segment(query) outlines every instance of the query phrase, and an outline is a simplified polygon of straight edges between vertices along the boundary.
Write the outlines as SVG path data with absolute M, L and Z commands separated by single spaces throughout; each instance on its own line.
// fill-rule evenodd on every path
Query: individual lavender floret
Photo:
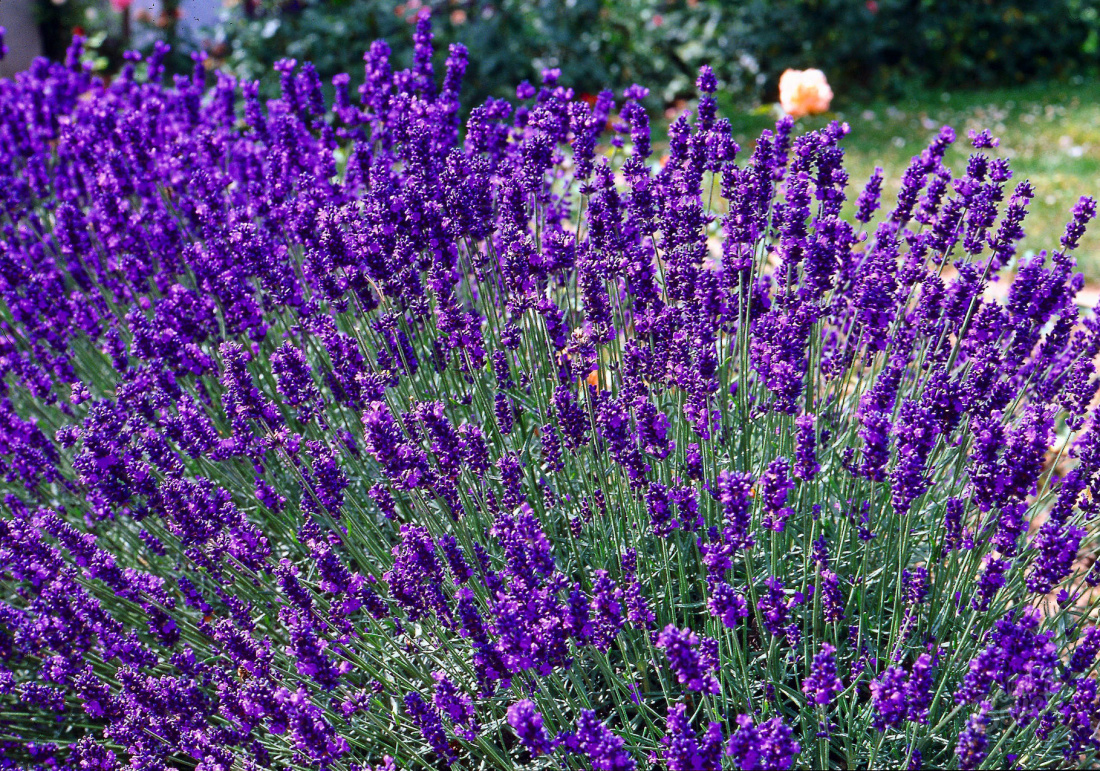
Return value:
M 976 595 L 972 599 L 971 604 L 974 609 L 980 611 L 986 611 L 995 596 L 1006 583 L 1006 574 L 1013 563 L 1008 559 L 990 556 L 979 579 Z
M 597 570 L 594 584 L 591 608 L 592 616 L 592 644 L 602 652 L 608 651 L 624 623 L 623 602 L 623 592 L 605 570 Z
M 651 484 L 646 497 L 646 505 L 648 510 L 653 533 L 660 538 L 667 538 L 675 531 L 675 523 L 673 510 L 667 487 L 659 482 Z
M 902 583 L 905 588 L 906 603 L 911 607 L 922 604 L 927 597 L 929 589 L 929 574 L 927 568 L 920 566 L 902 571 Z
M 629 621 L 635 628 L 644 629 L 651 629 L 655 623 L 655 617 L 653 612 L 650 608 L 648 599 L 645 595 L 637 575 L 637 552 L 631 548 L 622 556 L 621 563 L 624 577 L 627 581 L 627 588 L 623 591 L 624 600 L 627 610 L 627 617 Z
M 438 541 L 450 568 L 456 584 L 460 585 L 466 583 L 475 574 L 467 561 L 463 550 L 453 534 L 445 534 Z
M 995 236 L 990 242 L 991 253 L 990 271 L 999 270 L 1010 262 L 1016 253 L 1016 243 L 1025 237 L 1022 223 L 1027 213 L 1027 206 L 1036 193 L 1030 183 L 1025 181 L 1017 184 Z
M 697 634 L 689 629 L 679 629 L 670 623 L 657 637 L 657 647 L 664 651 L 679 682 L 690 690 L 717 695 L 720 691 L 720 686 L 714 672 L 717 661 Z
M 651 154 L 650 141 L 650 127 L 648 114 L 640 103 L 649 90 L 636 86 L 628 90 L 627 102 L 621 110 L 621 116 L 629 124 L 634 156 L 645 159 Z
M 821 600 L 825 621 L 830 623 L 842 620 L 844 615 L 845 600 L 841 589 L 839 576 L 831 570 L 821 570 Z
M 800 744 L 793 740 L 793 733 L 777 716 L 757 726 L 750 715 L 738 715 L 736 719 L 737 728 L 731 736 L 727 746 L 726 754 L 733 759 L 735 767 L 744 771 L 754 771 L 768 769 L 783 771 L 790 769 L 801 750 Z
M 718 81 L 712 68 L 708 65 L 704 65 L 700 68 L 696 83 L 696 88 L 702 95 L 699 101 L 698 109 L 699 127 L 701 131 L 709 131 L 714 121 L 717 104 L 713 96 L 718 86 Z
M 914 501 L 927 490 L 929 484 L 926 469 L 928 458 L 937 440 L 938 430 L 928 407 L 907 399 L 902 405 L 897 423 L 894 428 L 897 460 L 890 476 L 892 487 L 892 504 L 899 514 L 906 514 Z
M 541 456 L 547 467 L 551 471 L 560 473 L 565 470 L 560 440 L 553 424 L 545 424 L 540 428 Z
M 1062 756 L 1070 764 L 1085 751 L 1100 749 L 1094 734 L 1093 716 L 1098 695 L 1098 684 L 1094 678 L 1083 678 L 1076 681 L 1073 694 L 1061 707 L 1062 723 L 1070 732 L 1070 743 Z
M 837 648 L 827 643 L 823 643 L 819 652 L 813 658 L 810 676 L 805 679 L 802 686 L 802 690 L 807 696 L 809 703 L 821 706 L 827 706 L 831 701 L 834 695 L 842 690 L 843 686 L 837 674 L 835 654 Z
M 949 498 L 945 505 L 944 516 L 944 533 L 943 548 L 945 552 L 961 548 L 964 540 L 963 515 L 965 508 L 965 503 L 959 498 Z
M 920 655 L 912 666 L 906 688 L 906 693 L 908 702 L 907 711 L 907 716 L 909 720 L 919 723 L 926 724 L 928 720 L 928 712 L 934 692 L 934 679 L 932 673 L 933 660 L 931 655 L 926 653 Z

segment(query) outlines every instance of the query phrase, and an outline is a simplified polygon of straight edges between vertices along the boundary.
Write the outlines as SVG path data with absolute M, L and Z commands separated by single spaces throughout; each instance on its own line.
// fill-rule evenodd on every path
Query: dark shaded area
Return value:
M 343 71 L 358 74 L 362 49 L 376 37 L 394 41 L 396 61 L 409 61 L 407 30 L 421 7 L 431 10 L 437 43 L 461 42 L 470 49 L 469 86 L 476 97 L 509 95 L 518 81 L 537 78 L 542 67 L 560 67 L 563 81 L 585 94 L 609 87 L 621 89 L 634 82 L 660 86 L 652 101 L 666 103 L 692 94 L 695 75 L 702 63 L 713 66 L 723 86 L 746 102 L 773 99 L 779 74 L 787 67 L 823 69 L 839 93 L 855 99 L 898 92 L 909 85 L 959 87 L 1018 83 L 1096 68 L 1098 0 L 1028 0 L 1010 3 L 966 0 L 756 0 L 739 4 L 683 0 L 559 1 L 476 0 L 397 4 L 372 0 L 293 0 L 256 5 L 251 15 L 224 27 L 215 50 L 244 76 L 257 77 L 284 55 L 314 62 L 324 77 Z
M 60 59 L 73 31 L 92 32 L 85 9 L 96 5 L 106 38 L 97 52 L 117 68 L 126 47 L 149 48 L 155 36 L 176 44 L 168 69 L 189 69 L 191 48 L 201 45 L 241 77 L 262 80 L 271 95 L 277 94 L 270 66 L 283 57 L 313 61 L 325 82 L 341 71 L 361 79 L 362 53 L 373 39 L 386 39 L 394 48 L 394 61 L 403 66 L 411 62 L 411 24 L 424 8 L 431 12 L 438 46 L 461 42 L 470 50 L 469 105 L 489 96 L 511 96 L 518 81 L 538 79 L 542 68 L 561 68 L 563 82 L 589 95 L 610 87 L 620 91 L 635 81 L 656 88 L 649 100 L 655 106 L 693 95 L 695 74 L 703 63 L 713 66 L 724 90 L 743 103 L 774 100 L 778 76 L 788 67 L 823 69 L 843 101 L 895 96 L 914 86 L 951 88 L 1016 84 L 1097 69 L 1100 34 L 1100 0 L 818 0 L 751 0 L 737 3 L 706 0 L 446 0 L 242 0 L 231 8 L 227 21 L 198 41 L 179 40 L 169 11 L 155 24 L 137 24 L 131 36 L 105 0 L 40 0 L 39 9 L 47 56 Z

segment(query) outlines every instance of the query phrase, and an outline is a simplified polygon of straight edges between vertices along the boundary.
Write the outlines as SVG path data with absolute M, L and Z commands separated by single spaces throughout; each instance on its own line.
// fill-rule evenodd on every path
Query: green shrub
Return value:
M 249 19 L 236 14 L 217 30 L 216 47 L 239 76 L 258 79 L 280 57 L 314 61 L 323 77 L 343 71 L 359 72 L 361 54 L 371 39 L 408 40 L 407 31 L 420 7 L 432 9 L 437 43 L 463 42 L 471 51 L 470 85 L 475 97 L 510 95 L 511 83 L 536 78 L 543 67 L 560 67 L 563 81 L 584 94 L 609 86 L 622 88 L 636 81 L 667 84 L 651 99 L 666 103 L 690 94 L 695 71 L 704 63 L 714 66 L 722 86 L 745 102 L 774 100 L 776 79 L 786 67 L 823 69 L 842 96 L 892 92 L 909 83 L 949 87 L 1011 83 L 1055 75 L 1097 64 L 1097 0 L 1026 0 L 1010 3 L 963 0 L 756 0 L 735 4 L 703 0 L 572 0 L 494 0 L 440 0 L 396 5 L 382 0 L 261 0 Z M 412 50 L 406 46 L 395 51 L 395 59 L 407 64 Z

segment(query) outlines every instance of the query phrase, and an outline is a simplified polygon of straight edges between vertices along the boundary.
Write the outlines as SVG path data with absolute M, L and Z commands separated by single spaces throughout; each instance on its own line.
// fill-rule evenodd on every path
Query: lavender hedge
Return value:
M 1073 252 L 1096 204 L 1083 197 L 1056 251 L 1017 256 L 1032 186 L 1021 181 L 1005 199 L 1011 169 L 983 131 L 961 177 L 948 170 L 954 135 L 947 127 L 907 170 L 895 205 L 880 208 L 881 174 L 847 207 L 841 124 L 794 138 L 789 119 L 742 151 L 716 114 L 712 71 L 700 72 L 698 108 L 671 124 L 667 160 L 655 162 L 641 86 L 585 104 L 549 70 L 541 87 L 519 86 L 516 105 L 489 100 L 458 125 L 465 50 L 455 46 L 437 73 L 427 19 L 420 21 L 413 69 L 393 72 L 383 42 L 371 46 L 358 99 L 338 76 L 331 106 L 311 65 L 280 62 L 282 98 L 261 105 L 255 86 L 203 68 L 162 86 L 161 49 L 104 84 L 81 67 L 79 39 L 63 65 L 43 62 L 0 87 L 0 492 L 0 768 L 132 769 L 542 769 L 1029 768 L 1089 764 L 1096 756 L 1098 631 L 1089 521 L 1100 502 L 1100 429 L 1093 411 L 1100 319 L 1079 310 Z

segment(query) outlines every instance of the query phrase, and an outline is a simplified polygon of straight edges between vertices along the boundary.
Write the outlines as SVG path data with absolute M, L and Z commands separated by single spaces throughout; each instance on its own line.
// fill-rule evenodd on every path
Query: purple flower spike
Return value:
M 988 723 L 987 714 L 991 707 L 990 702 L 982 702 L 978 711 L 969 718 L 966 727 L 959 735 L 958 742 L 955 748 L 955 754 L 958 759 L 959 768 L 968 771 L 978 768 L 987 755 L 988 739 L 986 733 Z
M 834 646 L 826 643 L 821 646 L 819 653 L 814 656 L 810 675 L 803 683 L 802 690 L 807 696 L 810 703 L 822 706 L 828 706 L 835 694 L 842 690 L 843 686 L 837 674 L 835 654 L 836 650 Z
M 521 744 L 536 757 L 551 751 L 551 743 L 544 727 L 542 715 L 538 711 L 533 701 L 525 699 L 515 703 L 507 709 L 507 722 L 513 728 Z
M 767 768 L 782 771 L 790 769 L 801 750 L 799 742 L 794 741 L 792 731 L 777 717 L 757 725 L 750 715 L 739 715 L 736 719 L 737 728 L 732 735 L 727 746 L 726 754 L 733 759 L 736 768 L 746 771 L 762 771 Z
M 703 640 L 689 629 L 679 629 L 674 625 L 669 625 L 657 636 L 657 647 L 664 651 L 679 682 L 689 689 L 715 695 L 720 692 L 720 686 L 714 672 L 717 662 L 717 655 L 710 649 L 712 641 Z
M 720 722 L 710 722 L 701 744 L 692 728 L 685 704 L 677 704 L 669 709 L 666 733 L 661 742 L 666 746 L 663 755 L 668 771 L 720 771 L 725 743 Z

